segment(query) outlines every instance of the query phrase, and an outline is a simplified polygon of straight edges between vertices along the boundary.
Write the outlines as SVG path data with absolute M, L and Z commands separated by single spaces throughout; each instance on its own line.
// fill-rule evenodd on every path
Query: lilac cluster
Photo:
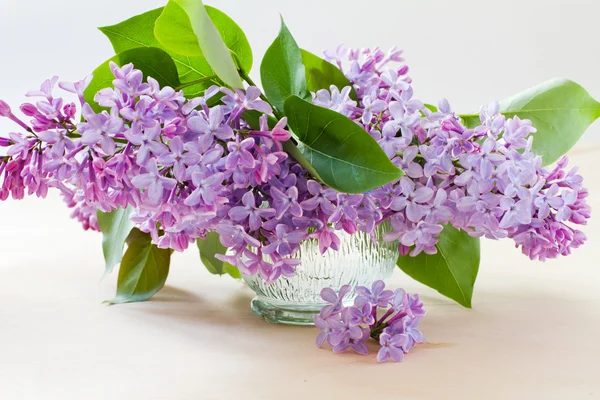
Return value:
M 320 184 L 282 150 L 282 143 L 290 138 L 284 117 L 271 129 L 267 123 L 267 116 L 272 114 L 271 106 L 260 97 L 262 93 L 255 87 L 248 87 L 245 91 L 214 87 L 207 89 L 203 97 L 186 100 L 181 92 L 169 87 L 162 88 L 149 76 L 145 82 L 142 73 L 129 64 L 121 67 L 111 63 L 114 79 L 112 87 L 102 89 L 95 96 L 95 104 L 85 103 L 84 92 L 91 79 L 75 83 L 59 83 L 60 88 L 76 95 L 81 106 L 82 121 L 75 117 L 77 106 L 53 94 L 58 78 L 45 81 L 40 90 L 27 94 L 40 100 L 22 105 L 20 109 L 30 120 L 28 124 L 13 114 L 6 102 L 1 104 L 2 114 L 17 123 L 23 131 L 1 139 L 0 144 L 8 149 L 7 156 L 0 159 L 0 184 L 2 201 L 10 195 L 19 200 L 27 193 L 45 197 L 49 188 L 58 188 L 86 229 L 98 229 L 96 209 L 108 212 L 120 208 L 133 207 L 132 219 L 137 228 L 150 234 L 154 243 L 160 247 L 183 251 L 194 241 L 212 231 L 219 233 L 222 244 L 230 249 L 228 255 L 216 255 L 236 266 L 246 275 L 258 274 L 268 283 L 282 276 L 292 276 L 300 261 L 292 257 L 304 239 L 317 237 L 322 253 L 330 248 L 337 250 L 340 241 L 334 231 L 341 229 L 354 234 L 359 228 L 370 233 L 383 216 L 368 196 L 342 194 Z M 259 113 L 259 126 L 249 124 L 245 119 L 249 112 Z M 223 96 L 218 102 L 212 98 L 220 92 Z
M 377 340 L 381 346 L 377 355 L 377 360 L 381 362 L 391 359 L 398 362 L 404 360 L 404 354 L 417 344 L 424 342 L 424 336 L 418 329 L 421 320 L 425 313 L 422 302 L 417 295 L 409 295 L 402 289 L 386 290 L 384 282 L 380 280 L 374 282 L 371 289 L 359 286 L 355 290 L 357 295 L 352 306 L 344 306 L 344 300 L 351 291 L 350 285 L 343 285 L 337 294 L 332 288 L 326 288 L 322 290 L 321 297 L 327 303 L 314 318 L 315 326 L 321 330 L 316 340 L 317 346 L 322 347 L 326 343 L 337 353 L 342 352 L 350 348 L 362 355 L 368 354 L 368 348 L 366 342 L 371 338 Z
M 142 231 L 150 233 L 158 247 L 183 251 L 190 243 L 212 231 L 219 231 L 222 243 L 235 250 L 237 266 L 246 274 L 260 273 L 265 280 L 272 281 L 282 274 L 292 275 L 298 260 L 284 258 L 296 250 L 299 242 L 308 236 L 306 230 L 294 230 L 290 221 L 293 216 L 303 216 L 297 200 L 297 169 L 282 150 L 281 142 L 291 138 L 283 118 L 272 130 L 267 127 L 267 115 L 272 113 L 271 105 L 260 99 L 260 90 L 250 86 L 246 91 L 212 87 L 202 97 L 186 100 L 181 92 L 169 87 L 161 88 L 151 76 L 144 82 L 142 73 L 130 64 L 120 68 L 115 64 L 110 64 L 114 76 L 113 87 L 103 89 L 95 95 L 95 103 L 106 110 L 97 113 L 84 99 L 83 93 L 90 81 L 58 84 L 62 89 L 76 94 L 81 104 L 82 123 L 75 119 L 77 106 L 53 95 L 57 77 L 44 82 L 41 89 L 26 95 L 40 99 L 35 104 L 27 103 L 20 107 L 22 113 L 31 118 L 29 125 L 16 116 L 5 102 L 0 103 L 0 115 L 11 119 L 25 131 L 0 139 L 0 145 L 8 147 L 7 156 L 0 158 L 0 199 L 5 200 L 10 195 L 19 200 L 27 193 L 45 197 L 50 187 L 58 188 L 85 228 L 97 229 L 96 209 L 108 212 L 120 207 L 134 207 L 132 219 Z M 262 115 L 259 129 L 252 129 L 241 116 L 250 109 Z M 209 108 L 207 101 L 220 91 L 224 95 L 218 105 Z M 271 255 L 272 263 L 262 262 L 262 253 Z M 254 262 L 257 253 L 261 262 Z M 248 261 L 240 261 L 243 254 Z
M 333 52 L 325 53 L 328 58 L 340 66 L 358 94 L 359 102 L 352 101 L 349 88 L 325 90 L 315 93 L 315 103 L 335 110 L 353 119 L 372 135 L 390 158 L 406 175 L 399 180 L 365 194 L 384 219 L 389 219 L 395 231 L 385 234 L 386 240 L 399 240 L 400 253 L 414 255 L 422 252 L 433 254 L 443 225 L 448 223 L 473 235 L 495 239 L 511 237 L 529 258 L 542 260 L 568 254 L 586 240 L 585 234 L 569 224 L 583 225 L 590 216 L 590 208 L 586 201 L 588 194 L 575 167 L 567 170 L 567 158 L 563 157 L 553 168 L 542 168 L 541 157 L 531 152 L 535 129 L 530 121 L 506 117 L 500 113 L 496 102 L 480 110 L 481 125 L 469 130 L 444 99 L 434 112 L 414 97 L 407 66 L 402 63 L 402 52 L 394 49 L 386 54 L 380 50 L 349 50 L 340 46 Z M 401 63 L 397 68 L 386 68 L 391 61 Z
M 236 266 L 246 275 L 259 274 L 266 282 L 293 275 L 300 260 L 293 258 L 302 240 L 317 238 L 321 252 L 339 249 L 338 231 L 373 233 L 377 226 L 388 219 L 394 230 L 385 235 L 386 240 L 398 240 L 401 254 L 436 253 L 436 240 L 447 222 L 475 236 L 513 239 L 529 257 L 543 259 L 565 255 L 585 241 L 585 235 L 570 224 L 584 224 L 591 214 L 577 169 L 566 170 L 567 158 L 561 159 L 552 170 L 541 167 L 541 159 L 530 151 L 533 129 L 529 121 L 503 117 L 495 104 L 482 110 L 480 127 L 467 129 L 445 100 L 432 112 L 415 98 L 401 50 L 348 50 L 342 47 L 329 55 L 345 72 L 353 87 L 317 91 L 313 96 L 313 103 L 333 109 L 356 121 L 379 143 L 386 154 L 406 175 L 397 181 L 363 194 L 345 194 L 320 184 L 283 150 L 282 143 L 290 139 L 285 117 L 270 129 L 266 119 L 274 113 L 257 88 L 250 85 L 246 90 L 211 87 L 201 97 L 186 99 L 181 91 L 161 85 L 129 64 L 120 68 L 111 63 L 114 81 L 95 95 L 95 104 L 87 104 L 83 94 L 91 79 L 73 83 L 58 83 L 62 89 L 76 95 L 78 104 L 53 95 L 57 77 L 44 82 L 40 89 L 26 94 L 38 101 L 20 106 L 28 122 L 16 116 L 6 102 L 0 101 L 0 116 L 13 120 L 21 130 L 0 138 L 0 147 L 7 147 L 7 156 L 0 156 L 0 200 L 23 198 L 27 194 L 45 197 L 49 188 L 58 188 L 84 228 L 97 230 L 96 209 L 109 212 L 118 208 L 133 207 L 132 219 L 140 230 L 150 233 L 157 246 L 181 251 L 211 231 L 219 233 L 222 244 L 231 251 L 218 257 Z M 351 92 L 357 93 L 358 101 L 352 100 Z M 259 124 L 250 123 L 259 114 Z

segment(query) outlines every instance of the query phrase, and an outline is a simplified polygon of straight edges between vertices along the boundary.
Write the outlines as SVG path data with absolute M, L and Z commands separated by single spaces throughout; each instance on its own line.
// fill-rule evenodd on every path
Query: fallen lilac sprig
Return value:
M 326 343 L 337 353 L 343 352 L 351 347 L 355 352 L 364 355 L 369 354 L 366 342 L 370 338 L 378 341 L 381 347 L 377 355 L 377 361 L 383 362 L 389 359 L 398 362 L 404 360 L 404 354 L 409 352 L 416 344 L 424 342 L 424 335 L 417 329 L 425 312 L 422 302 L 417 294 L 409 295 L 402 289 L 386 290 L 384 281 L 378 280 L 373 283 L 371 289 L 360 286 L 355 289 L 357 295 L 353 306 L 344 307 L 343 300 L 351 290 L 350 284 L 342 286 L 337 294 L 330 288 L 323 289 L 320 296 L 328 303 L 314 319 L 315 326 L 321 330 L 316 339 L 317 346 L 322 347 Z

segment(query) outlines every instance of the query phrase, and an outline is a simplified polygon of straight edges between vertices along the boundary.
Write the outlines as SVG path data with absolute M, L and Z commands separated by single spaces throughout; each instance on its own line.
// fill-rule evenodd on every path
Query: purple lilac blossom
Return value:
M 91 78 L 74 83 L 60 82 L 59 87 L 76 96 L 79 106 L 53 94 L 59 78 L 46 79 L 39 90 L 26 93 L 37 100 L 19 107 L 26 119 L 18 118 L 4 101 L 0 101 L 0 116 L 11 119 L 21 131 L 0 136 L 0 143 L 8 156 L 0 156 L 0 201 L 32 195 L 45 197 L 50 188 L 58 189 L 85 229 L 99 230 L 94 212 L 132 206 L 135 226 L 150 235 L 157 246 L 182 251 L 209 232 L 218 232 L 231 254 L 220 256 L 249 274 L 259 273 L 268 283 L 282 275 L 290 276 L 299 261 L 293 258 L 304 238 L 317 238 L 321 252 L 339 248 L 338 231 L 371 233 L 386 219 L 395 230 L 384 235 L 387 240 L 398 240 L 400 254 L 436 253 L 435 245 L 445 223 L 474 235 L 493 239 L 512 238 L 521 251 L 532 259 L 544 260 L 568 254 L 587 240 L 585 234 L 573 226 L 585 224 L 591 212 L 586 200 L 588 193 L 576 168 L 567 168 L 567 157 L 562 158 L 552 167 L 542 167 L 541 158 L 530 151 L 535 130 L 530 121 L 504 117 L 495 102 L 481 109 L 479 126 L 468 130 L 446 100 L 439 101 L 439 111 L 432 112 L 413 96 L 412 82 L 400 50 L 339 49 L 326 55 L 341 68 L 353 86 L 320 90 L 313 94 L 313 102 L 351 118 L 377 140 L 390 159 L 407 173 L 401 179 L 361 195 L 348 195 L 323 186 L 282 150 L 282 142 L 291 138 L 283 118 L 270 130 L 266 119 L 273 114 L 270 105 L 261 99 L 259 88 L 235 89 L 211 87 L 202 96 L 187 101 L 182 92 L 160 85 L 129 64 L 122 67 L 112 64 L 113 86 L 99 90 L 94 99 L 105 110 L 97 114 L 82 95 Z M 242 116 L 248 109 L 262 113 L 259 130 L 252 128 Z M 206 102 L 221 91 L 221 102 L 211 107 Z M 75 115 L 79 108 L 84 120 Z
M 328 305 L 322 308 L 321 313 L 314 317 L 315 326 L 321 331 L 317 336 L 316 343 L 318 347 L 323 347 L 327 343 L 336 354 L 351 348 L 357 353 L 363 355 L 368 354 L 367 342 L 371 338 L 380 343 L 380 349 L 377 355 L 377 360 L 381 362 L 391 359 L 398 362 L 404 360 L 404 354 L 409 352 L 416 345 L 424 342 L 424 336 L 418 327 L 425 313 L 422 302 L 417 294 L 408 294 L 402 289 L 386 290 L 384 282 L 379 280 L 374 282 L 371 289 L 360 287 L 355 290 L 357 296 L 352 306 L 344 306 L 340 301 L 350 292 L 350 285 L 344 285 L 338 294 L 331 288 L 322 289 L 321 296 Z

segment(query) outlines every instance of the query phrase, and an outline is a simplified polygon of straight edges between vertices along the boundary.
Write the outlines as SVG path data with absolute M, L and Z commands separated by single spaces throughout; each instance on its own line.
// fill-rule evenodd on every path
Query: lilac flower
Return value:
M 131 122 L 129 132 L 130 136 L 134 136 L 140 133 L 143 129 L 148 128 L 156 127 L 156 119 L 149 112 L 149 108 L 151 100 L 146 98 L 142 98 L 137 102 L 133 108 L 129 107 L 122 108 L 120 111 L 122 117 Z
M 63 105 L 63 99 L 57 98 L 50 101 L 41 101 L 35 104 L 38 109 L 48 120 L 52 120 L 57 119 L 61 112 Z
M 253 168 L 254 166 L 255 160 L 249 150 L 251 150 L 255 144 L 254 138 L 248 138 L 241 141 L 236 137 L 236 142 L 228 142 L 227 147 L 230 152 L 226 159 L 225 166 L 228 169 L 232 169 L 239 163 L 246 168 Z
M 263 252 L 266 254 L 271 254 L 277 251 L 279 255 L 284 256 L 292 254 L 297 247 L 298 244 L 307 237 L 306 233 L 301 230 L 296 230 L 290 231 L 287 225 L 281 224 L 277 225 L 274 233 L 269 240 L 269 244 L 263 248 Z
M 81 104 L 85 104 L 84 96 L 84 92 L 91 82 L 93 77 L 92 75 L 88 75 L 85 79 L 74 83 L 68 82 L 59 82 L 58 86 L 62 89 L 68 92 L 76 94 L 80 100 Z
M 50 79 L 44 81 L 41 86 L 39 90 L 30 91 L 26 93 L 26 97 L 45 97 L 49 101 L 53 100 L 52 92 L 59 78 L 55 76 Z
M 398 313 L 406 312 L 408 308 L 409 296 L 404 289 L 399 288 L 399 289 L 394 290 L 394 296 L 390 304 L 393 310 Z
M 242 221 L 248 218 L 249 220 L 249 226 L 251 231 L 256 231 L 261 227 L 263 218 L 272 218 L 275 214 L 275 210 L 271 208 L 260 208 L 256 207 L 255 196 L 251 191 L 243 195 L 242 200 L 243 206 L 232 207 L 229 211 L 229 215 L 233 221 Z
M 333 332 L 333 328 L 330 324 L 328 318 L 324 318 L 320 315 L 315 315 L 314 320 L 315 326 L 319 329 L 323 331 L 318 334 L 316 339 L 316 343 L 319 348 L 323 347 L 326 341 L 331 345 L 331 336 Z
M 499 228 L 508 228 L 513 227 L 518 224 L 522 224 L 525 225 L 531 223 L 531 202 L 527 200 L 522 200 L 516 201 L 508 197 L 503 197 L 500 201 L 500 208 L 506 211 L 500 222 Z
M 230 107 L 233 108 L 238 105 L 245 110 L 256 110 L 266 114 L 272 113 L 272 110 L 269 104 L 261 99 L 260 98 L 261 93 L 259 89 L 253 86 L 249 86 L 244 94 L 243 90 L 237 89 L 231 90 L 227 88 L 221 88 L 221 90 L 226 96 L 221 100 Z
M 139 146 L 136 161 L 138 165 L 144 165 L 152 154 L 156 156 L 160 156 L 168 151 L 168 148 L 163 144 L 157 141 L 158 138 L 161 133 L 161 127 L 157 125 L 152 127 L 144 129 L 143 133 L 136 135 L 129 133 L 125 133 L 125 137 L 134 145 Z
M 303 213 L 302 208 L 298 202 L 298 189 L 295 187 L 291 187 L 284 193 L 275 187 L 271 187 L 271 195 L 273 199 L 275 207 L 276 213 L 277 218 L 280 219 L 288 210 L 292 215 L 297 217 L 301 217 Z
M 393 337 L 397 335 L 406 335 L 406 340 L 402 347 L 403 351 L 407 352 L 417 344 L 424 343 L 425 339 L 421 331 L 417 329 L 421 321 L 421 317 L 405 316 L 394 322 L 385 329 L 385 332 Z
M 362 286 L 358 286 L 355 290 L 360 297 L 356 299 L 357 301 L 356 305 L 361 305 L 367 302 L 380 307 L 386 307 L 394 296 L 394 293 L 390 290 L 385 290 L 385 285 L 383 281 L 379 280 L 373 283 L 371 289 Z
M 334 212 L 335 208 L 331 201 L 327 197 L 328 192 L 332 191 L 332 189 L 328 189 L 323 187 L 317 182 L 313 180 L 309 180 L 307 183 L 307 189 L 311 197 L 301 202 L 300 204 L 303 210 L 309 211 L 313 211 L 319 206 L 325 213 L 330 214 Z
M 464 154 L 472 153 L 476 148 L 476 147 L 472 140 L 473 134 L 473 130 L 466 129 L 462 133 L 458 133 L 457 136 L 451 139 L 449 144 L 450 148 L 450 152 L 453 157 L 457 157 Z
M 291 277 L 295 276 L 296 272 L 296 268 L 301 264 L 300 260 L 292 258 L 278 258 L 274 263 L 272 267 L 272 272 L 269 278 L 271 278 L 265 282 L 268 283 L 272 282 L 278 279 L 280 276 Z
M 409 220 L 413 222 L 419 222 L 429 211 L 430 207 L 424 203 L 428 202 L 433 196 L 433 190 L 428 187 L 415 188 L 415 183 L 411 180 L 403 176 L 400 181 L 400 185 L 402 188 L 402 196 L 397 198 L 392 202 L 391 207 L 392 210 L 399 211 L 406 209 L 406 215 Z
M 401 243 L 407 246 L 417 245 L 428 246 L 432 246 L 432 240 L 438 236 L 441 232 L 443 228 L 441 225 L 426 223 L 428 222 L 420 221 L 414 229 L 407 232 L 401 237 Z
M 27 138 L 15 133 L 9 133 L 9 137 L 13 144 L 8 150 L 7 153 L 8 156 L 19 156 L 17 157 L 25 161 L 28 157 L 31 149 L 35 144 L 35 141 L 30 140 Z
M 430 208 L 429 213 L 426 217 L 425 221 L 432 223 L 437 223 L 441 221 L 450 221 L 453 217 L 453 210 L 447 206 L 447 192 L 443 189 L 438 189 L 435 195 L 432 207 Z
M 356 106 L 356 102 L 350 98 L 351 88 L 350 86 L 345 87 L 340 91 L 337 87 L 332 85 L 329 91 L 324 89 L 317 91 L 313 98 L 313 103 L 323 107 L 331 109 L 343 115 L 348 116 L 352 115 L 353 111 Z
M 157 160 L 161 164 L 167 166 L 173 166 L 173 173 L 175 178 L 179 181 L 184 181 L 186 177 L 186 166 L 196 165 L 204 158 L 200 153 L 192 151 L 185 151 L 185 145 L 183 141 L 180 137 L 175 137 L 170 142 L 168 151 L 163 151 Z M 139 158 L 139 151 L 138 156 Z
M 82 114 L 86 122 L 80 123 L 78 129 L 81 134 L 81 144 L 91 146 L 99 143 L 103 150 L 109 155 L 114 153 L 115 144 L 112 137 L 123 129 L 123 121 L 116 116 L 110 115 L 105 112 L 98 114 L 94 113 L 89 105 L 85 104 L 82 109 Z
M 159 171 L 155 159 L 150 159 L 144 167 L 147 172 L 136 176 L 132 180 L 132 184 L 139 189 L 146 189 L 148 198 L 152 204 L 158 204 L 163 196 L 164 190 L 171 190 L 176 185 L 176 181 L 174 179 L 162 176 Z
M 558 185 L 555 183 L 550 186 L 550 188 L 544 193 L 539 195 L 534 201 L 535 206 L 538 207 L 538 217 L 542 219 L 546 219 L 550 213 L 550 207 L 560 211 L 560 207 L 564 205 L 564 200 L 558 195 L 559 189 Z
M 392 336 L 387 333 L 382 333 L 380 337 L 380 343 L 381 347 L 377 355 L 377 361 L 382 362 L 387 360 L 390 358 L 394 361 L 399 362 L 404 360 L 404 353 L 403 349 L 409 342 L 409 337 L 405 334 L 397 334 Z
M 330 336 L 331 345 L 336 346 L 346 339 L 362 339 L 363 333 L 361 328 L 351 323 L 350 308 L 344 308 L 341 312 L 339 319 L 337 315 L 329 318 L 329 325 L 333 330 Z
M 323 288 L 320 294 L 321 298 L 331 304 L 325 306 L 321 309 L 320 314 L 321 318 L 327 319 L 331 316 L 340 312 L 343 307 L 343 300 L 350 291 L 352 287 L 349 285 L 343 285 L 339 290 L 337 294 L 334 290 L 330 288 Z
M 381 134 L 381 138 L 377 140 L 378 143 L 389 158 L 393 158 L 402 147 L 406 145 L 407 141 L 405 138 L 397 137 L 396 136 L 398 128 L 394 123 L 387 123 L 384 127 Z
M 220 92 L 220 87 L 213 85 L 204 91 L 204 95 L 190 99 L 181 109 L 182 113 L 186 116 L 190 114 L 194 110 L 200 106 L 204 107 L 208 107 L 206 102 L 210 99 L 215 95 Z
M 72 140 L 67 136 L 65 131 L 53 130 L 55 131 L 44 131 L 37 134 L 40 139 L 45 142 L 52 145 L 52 147 L 48 154 L 54 159 L 57 159 L 63 156 L 66 150 L 73 150 L 75 146 Z
M 260 248 L 261 244 L 260 241 L 256 239 L 245 231 L 244 227 L 241 225 L 235 225 L 228 223 L 221 223 L 216 227 L 216 231 L 219 233 L 222 244 L 227 247 L 234 248 L 249 246 Z
M 195 206 L 203 202 L 208 205 L 214 205 L 217 199 L 217 189 L 221 186 L 224 176 L 222 173 L 212 173 L 208 171 L 201 171 L 192 173 L 192 181 L 196 188 L 186 199 L 183 203 L 189 206 Z
M 407 295 L 408 301 L 408 307 L 407 312 L 409 316 L 416 317 L 421 317 L 425 316 L 425 310 L 423 309 L 424 305 L 417 294 Z
M 357 208 L 361 203 L 363 199 L 363 195 L 357 194 L 345 194 L 337 193 L 337 206 L 335 210 L 331 215 L 327 221 L 331 223 L 336 223 L 340 221 L 343 217 L 349 220 L 354 220 L 358 218 Z
M 188 127 L 194 132 L 198 134 L 202 134 L 200 143 L 206 148 L 212 144 L 214 136 L 221 140 L 226 140 L 230 139 L 234 136 L 233 131 L 229 125 L 223 124 L 224 114 L 223 106 L 216 106 L 211 109 L 207 120 L 201 115 L 191 117 L 188 121 Z M 196 135 L 188 137 L 191 139 L 197 137 Z
M 260 270 L 265 270 L 269 268 L 264 266 L 266 263 L 263 258 L 262 251 L 259 249 L 255 252 L 245 249 L 244 254 L 246 260 L 242 262 L 240 258 L 233 256 L 224 256 L 227 257 L 232 257 L 231 261 L 226 261 L 233 265 L 237 265 L 240 272 L 246 276 L 254 276 Z M 218 257 L 224 261 L 222 257 Z
M 372 306 L 368 303 L 366 303 L 361 306 L 356 307 L 350 309 L 351 323 L 354 325 L 358 325 L 363 324 L 368 325 L 372 325 L 376 322 L 372 312 Z
M 125 65 L 121 70 L 114 62 L 110 62 L 110 67 L 116 78 L 113 82 L 114 87 L 124 93 L 132 97 L 144 94 L 149 90 L 150 86 L 146 83 L 142 83 L 143 79 L 143 75 L 141 71 L 133 69 L 133 65 L 131 64 Z
M 341 342 L 334 346 L 332 346 L 334 352 L 339 353 L 343 352 L 350 347 L 357 353 L 363 355 L 368 355 L 368 348 L 365 342 L 370 338 L 370 330 L 367 328 L 361 328 L 361 338 L 353 338 L 346 336 Z
M 321 254 L 323 254 L 330 248 L 336 251 L 339 251 L 340 240 L 333 230 L 329 228 L 325 225 L 315 235 L 318 240 L 319 249 Z
M 387 108 L 387 104 L 382 100 L 377 99 L 374 95 L 370 95 L 372 96 L 367 96 L 363 97 L 362 101 L 364 110 L 362 116 L 362 120 L 363 124 L 369 124 L 373 118 L 373 114 L 381 113 L 383 111 Z
M 407 176 L 414 179 L 417 178 L 421 178 L 423 175 L 423 169 L 421 165 L 414 161 L 418 153 L 418 146 L 410 146 L 406 148 L 401 156 L 397 157 L 392 160 L 396 166 L 403 170 Z M 386 153 L 386 155 L 390 155 Z
M 388 86 L 391 92 L 397 94 L 402 91 L 407 89 L 411 86 L 405 81 L 404 77 L 398 75 L 396 71 L 390 70 L 386 70 L 381 77 L 382 81 Z
M 379 201 L 380 206 L 385 209 L 388 209 L 393 201 L 397 196 L 401 194 L 402 188 L 398 185 L 394 186 L 393 184 L 387 184 L 379 188 L 375 189 L 371 192 L 371 196 Z

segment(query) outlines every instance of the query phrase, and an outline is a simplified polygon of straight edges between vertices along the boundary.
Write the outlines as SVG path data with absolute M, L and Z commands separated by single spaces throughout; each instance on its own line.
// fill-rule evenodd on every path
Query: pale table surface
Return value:
M 336 354 L 315 348 L 316 328 L 269 325 L 251 313 L 248 305 L 253 294 L 238 281 L 209 275 L 201 265 L 194 250 L 174 257 L 166 288 L 150 302 L 108 307 L 101 302 L 114 294 L 115 275 L 101 281 L 103 266 L 99 234 L 81 231 L 57 196 L 44 200 L 9 201 L 0 205 L 0 399 L 120 400 L 246 399 L 577 399 L 600 398 L 600 218 L 593 219 L 585 229 L 590 242 L 570 257 L 547 263 L 532 263 L 507 241 L 483 243 L 483 257 L 472 309 L 465 309 L 404 276 L 399 270 L 389 284 L 421 293 L 429 312 L 421 325 L 428 342 L 409 353 L 404 363 L 377 364 L 374 355 Z M 574 151 L 572 161 L 579 164 L 591 193 L 590 201 L 595 210 L 600 210 L 599 148 Z

